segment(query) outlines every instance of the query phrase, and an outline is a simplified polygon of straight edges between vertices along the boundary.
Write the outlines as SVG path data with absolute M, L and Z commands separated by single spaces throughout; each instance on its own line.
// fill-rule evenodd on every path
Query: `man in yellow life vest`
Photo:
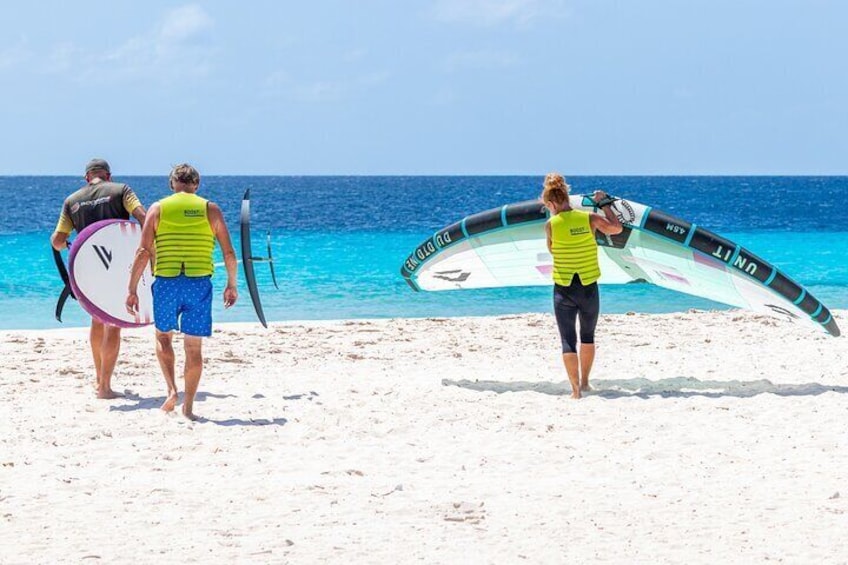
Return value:
M 178 401 L 178 391 L 175 379 L 175 358 L 172 343 L 173 330 L 184 333 L 185 365 L 184 369 L 185 391 L 182 412 L 187 419 L 194 420 L 193 405 L 203 367 L 202 338 L 212 335 L 211 303 L 214 243 L 216 239 L 221 248 L 227 273 L 227 284 L 223 293 L 224 304 L 227 309 L 237 301 L 237 260 L 222 212 L 217 205 L 196 195 L 200 182 L 200 175 L 192 165 L 182 164 L 174 167 L 168 179 L 174 194 L 153 204 L 147 214 L 142 231 L 141 241 L 133 264 L 126 302 L 127 309 L 131 314 L 138 311 L 137 286 L 148 260 L 152 262 L 155 278 L 152 288 L 154 322 L 156 329 L 156 352 L 167 386 L 167 397 L 161 408 L 167 412 L 173 411 Z
M 594 335 L 600 308 L 598 282 L 601 274 L 599 266 L 595 230 L 610 235 L 619 234 L 624 227 L 609 205 L 602 206 L 603 215 L 572 209 L 569 202 L 569 186 L 562 175 L 550 172 L 545 178 L 541 200 L 552 214 L 546 225 L 547 247 L 553 258 L 554 309 L 562 345 L 562 359 L 572 387 L 572 398 L 579 399 L 582 391 L 589 391 L 589 378 L 595 355 Z M 608 196 L 603 191 L 594 191 L 593 199 L 597 204 Z M 580 345 L 578 354 L 576 322 L 579 315 L 580 325 Z

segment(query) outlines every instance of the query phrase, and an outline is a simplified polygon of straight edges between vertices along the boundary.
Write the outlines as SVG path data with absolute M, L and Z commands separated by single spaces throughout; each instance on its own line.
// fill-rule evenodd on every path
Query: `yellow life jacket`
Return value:
M 211 276 L 214 270 L 213 260 L 214 236 L 207 215 L 207 200 L 190 193 L 179 192 L 159 201 L 160 207 L 159 223 L 155 236 L 155 259 L 154 276 L 175 277 L 181 274 L 191 277 Z
M 582 285 L 588 285 L 597 281 L 601 274 L 598 259 L 597 243 L 591 226 L 589 213 L 577 210 L 568 210 L 551 217 L 550 224 L 551 230 L 553 265 L 553 281 L 562 286 L 569 286 L 575 274 L 579 275 Z

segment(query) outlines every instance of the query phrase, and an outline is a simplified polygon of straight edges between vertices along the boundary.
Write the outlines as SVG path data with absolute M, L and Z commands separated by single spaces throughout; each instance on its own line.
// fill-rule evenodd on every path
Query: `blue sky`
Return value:
M 540 174 L 553 169 L 569 174 L 848 174 L 848 3 L 835 0 L 423 0 L 183 2 L 115 0 L 108 2 L 17 2 L 4 5 L 0 34 L 0 104 L 3 128 L 0 174 L 78 174 L 90 156 L 105 156 L 119 174 L 165 174 L 172 163 L 190 161 L 205 174 Z

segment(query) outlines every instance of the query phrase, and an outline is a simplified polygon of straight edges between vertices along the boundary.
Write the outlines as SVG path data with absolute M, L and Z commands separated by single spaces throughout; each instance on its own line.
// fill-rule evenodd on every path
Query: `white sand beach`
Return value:
M 86 329 L 0 332 L 0 557 L 1 563 L 597 563 L 847 563 L 848 551 L 848 341 L 781 320 L 737 311 L 601 316 L 593 392 L 580 401 L 570 400 L 553 318 L 548 314 L 477 318 L 274 323 L 267 331 L 257 324 L 220 325 L 206 345 L 207 364 L 194 410 L 202 419 L 196 423 L 159 411 L 165 388 L 153 350 L 151 329 L 127 331 L 113 385 L 127 397 L 110 401 L 94 399 Z M 848 311 L 835 312 L 843 331 L 848 331 Z

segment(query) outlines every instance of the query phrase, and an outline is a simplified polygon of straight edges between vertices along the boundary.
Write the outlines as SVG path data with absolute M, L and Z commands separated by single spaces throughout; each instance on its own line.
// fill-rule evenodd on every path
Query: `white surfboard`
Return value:
M 141 237 L 141 226 L 129 220 L 104 220 L 93 224 L 83 229 L 73 243 L 69 257 L 69 272 L 72 289 L 81 306 L 93 317 L 101 322 L 120 327 L 138 327 L 150 324 L 153 319 L 151 286 L 153 277 L 148 264 L 138 285 L 139 311 L 135 316 L 127 312 L 125 302 L 132 265 Z

